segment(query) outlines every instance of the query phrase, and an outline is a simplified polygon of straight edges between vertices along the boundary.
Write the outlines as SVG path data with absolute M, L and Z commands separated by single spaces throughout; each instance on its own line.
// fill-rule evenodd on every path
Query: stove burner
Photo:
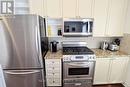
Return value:
M 89 54 L 93 54 L 95 53 L 88 48 L 86 47 L 63 47 L 63 55 L 80 55 Z

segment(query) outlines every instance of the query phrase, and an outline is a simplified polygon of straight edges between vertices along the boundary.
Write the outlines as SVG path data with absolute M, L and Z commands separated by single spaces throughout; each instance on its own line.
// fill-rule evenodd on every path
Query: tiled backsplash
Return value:
M 105 41 L 110 42 L 114 39 L 116 38 L 112 37 L 72 37 L 74 38 L 70 37 L 72 38 L 68 37 L 50 37 L 49 40 L 50 43 L 51 41 L 55 40 L 59 42 L 58 47 L 58 49 L 61 49 L 63 47 L 61 45 L 63 41 L 85 41 L 86 42 L 88 47 L 91 48 L 99 48 L 100 46 L 100 42 Z
M 121 43 L 120 50 L 129 54 L 130 54 L 130 34 L 124 34 L 124 38 L 123 36 Z

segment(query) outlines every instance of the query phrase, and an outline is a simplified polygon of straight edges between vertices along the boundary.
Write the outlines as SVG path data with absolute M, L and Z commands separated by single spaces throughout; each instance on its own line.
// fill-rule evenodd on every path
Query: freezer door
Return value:
M 22 70 L 18 71 L 16 70 L 10 71 L 12 70 L 7 70 L 5 71 L 4 72 L 4 73 L 6 84 L 7 87 L 46 87 L 44 85 L 44 81 L 43 77 L 42 70 Z
M 33 15 L 13 15 L 15 16 L 11 16 L 3 17 L 0 21 L 0 46 L 1 50 L 0 51 L 0 64 L 2 64 L 2 68 L 5 69 L 14 69 L 37 68 L 43 68 L 42 60 L 41 49 L 41 44 L 39 23 L 39 16 Z

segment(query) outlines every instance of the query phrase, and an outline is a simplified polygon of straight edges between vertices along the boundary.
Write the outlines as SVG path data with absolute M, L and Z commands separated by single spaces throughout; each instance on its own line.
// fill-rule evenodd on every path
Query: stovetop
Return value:
M 94 54 L 94 52 L 90 49 L 87 47 L 63 47 L 63 55 L 85 55 Z

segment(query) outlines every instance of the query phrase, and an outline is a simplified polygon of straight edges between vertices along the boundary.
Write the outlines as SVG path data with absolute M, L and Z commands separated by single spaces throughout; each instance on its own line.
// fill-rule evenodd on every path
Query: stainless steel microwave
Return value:
M 93 21 L 95 21 L 91 18 L 87 18 L 77 19 L 69 19 L 65 18 L 67 19 L 63 19 L 64 24 L 63 31 L 63 36 L 92 36 L 93 30 Z

